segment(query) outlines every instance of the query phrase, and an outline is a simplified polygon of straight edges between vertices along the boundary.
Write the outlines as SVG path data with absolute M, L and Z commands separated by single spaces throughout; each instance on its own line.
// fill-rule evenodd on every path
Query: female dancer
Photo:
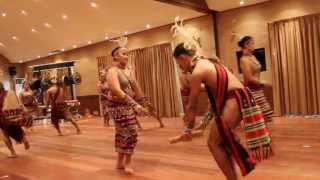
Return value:
M 256 102 L 260 107 L 264 115 L 265 120 L 267 121 L 271 121 L 272 116 L 271 118 L 273 112 L 265 96 L 264 91 L 264 85 L 260 80 L 261 65 L 260 63 L 253 54 L 254 50 L 254 40 L 253 38 L 249 36 L 245 36 L 240 40 L 238 44 L 242 49 L 242 56 L 240 60 L 240 67 L 243 74 L 245 86 L 249 87 L 256 101 Z
M 34 96 L 33 92 L 30 87 L 29 83 L 26 80 L 23 84 L 23 91 L 20 93 L 19 98 L 22 105 L 27 115 L 26 121 L 24 125 L 27 129 L 31 128 L 33 124 L 33 120 L 38 114 L 38 107 L 35 96 Z
M 4 138 L 3 139 L 11 154 L 9 157 L 13 158 L 17 157 L 17 155 L 14 149 L 12 142 L 10 138 L 14 139 L 17 143 L 23 143 L 26 150 L 30 148 L 29 142 L 28 141 L 22 128 L 20 123 L 22 120 L 22 110 L 20 107 L 19 102 L 17 98 L 15 93 L 12 91 L 7 92 L 5 90 L 2 82 L 0 82 L 0 128 L 2 132 Z
M 107 97 L 107 102 L 109 114 L 114 121 L 116 133 L 115 134 L 115 146 L 118 156 L 117 169 L 124 169 L 128 173 L 133 173 L 133 170 L 131 166 L 131 159 L 135 149 L 137 142 L 138 135 L 136 126 L 137 122 L 136 114 L 140 114 L 142 115 L 147 114 L 147 110 L 140 105 L 134 100 L 134 96 L 139 92 L 136 83 L 130 75 L 125 71 L 128 61 L 127 49 L 123 47 L 117 47 L 112 51 L 112 55 L 117 64 L 113 66 L 107 70 L 107 83 L 109 91 Z
M 106 126 L 110 126 L 109 120 L 110 122 L 110 120 L 107 108 L 106 100 L 107 102 L 107 96 L 108 88 L 106 80 L 106 71 L 104 70 L 103 69 L 100 73 L 100 79 L 97 86 L 98 93 L 100 94 L 100 100 L 102 104 L 102 110 L 104 121 L 104 125 Z

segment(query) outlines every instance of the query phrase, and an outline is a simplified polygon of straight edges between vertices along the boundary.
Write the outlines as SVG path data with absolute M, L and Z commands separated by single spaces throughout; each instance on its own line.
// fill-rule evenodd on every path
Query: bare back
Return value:
M 50 102 L 50 104 L 57 103 L 64 103 L 65 99 L 64 95 L 64 91 L 63 88 L 56 85 L 55 85 L 51 87 L 47 90 L 48 97 Z M 59 89 L 59 93 L 58 91 Z M 58 93 L 60 94 L 57 94 Z
M 194 76 L 194 73 L 198 74 L 198 78 L 200 78 L 202 82 L 206 84 L 211 90 L 214 93 L 216 91 L 217 87 L 217 72 L 213 62 L 209 61 L 211 60 L 204 59 L 200 59 L 197 63 L 194 69 L 193 74 Z M 234 90 L 235 89 L 244 88 L 243 84 L 240 81 L 237 77 L 236 77 L 225 67 L 226 72 L 227 70 L 228 80 L 228 91 Z

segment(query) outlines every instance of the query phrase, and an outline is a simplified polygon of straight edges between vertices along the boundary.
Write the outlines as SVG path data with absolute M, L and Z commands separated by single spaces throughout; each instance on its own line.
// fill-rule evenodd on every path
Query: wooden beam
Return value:
M 205 0 L 154 0 L 157 1 L 182 7 L 187 8 L 200 12 L 208 14 L 211 14 L 212 12 L 212 10 L 210 10 L 208 5 Z
M 214 38 L 216 53 L 216 55 L 220 58 L 219 40 L 218 29 L 218 22 L 217 13 L 216 11 L 212 11 L 211 15 L 212 17 L 213 27 L 214 35 L 213 33 Z

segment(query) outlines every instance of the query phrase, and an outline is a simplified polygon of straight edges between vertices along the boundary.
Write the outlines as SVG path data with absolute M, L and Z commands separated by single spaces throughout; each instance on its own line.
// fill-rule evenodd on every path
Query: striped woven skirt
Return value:
M 264 89 L 263 85 L 246 85 L 250 90 L 258 106 L 260 106 L 260 108 L 264 116 L 264 119 L 268 122 L 272 120 L 272 117 L 273 111 L 270 105 L 265 96 Z
M 107 103 L 109 116 L 114 120 L 115 128 L 115 146 L 116 152 L 127 154 L 133 154 L 137 143 L 138 134 L 137 131 L 136 122 L 137 124 L 136 114 L 133 108 L 122 102 L 116 101 L 109 99 L 108 99 Z

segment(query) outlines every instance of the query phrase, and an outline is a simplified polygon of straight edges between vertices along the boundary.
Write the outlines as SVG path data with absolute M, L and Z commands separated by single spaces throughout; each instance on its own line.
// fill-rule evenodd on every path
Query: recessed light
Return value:
M 1 17 L 6 17 L 8 15 L 5 13 L 0 14 L 3 16 Z
M 128 33 L 128 31 L 125 31 L 124 34 L 127 35 Z
M 107 36 L 105 36 L 105 39 L 108 40 L 110 38 Z
M 149 25 L 148 23 L 146 26 L 147 29 L 150 29 L 151 27 L 150 23 Z
M 33 32 L 37 32 L 37 30 L 33 28 L 30 30 Z
M 38 54 L 37 58 L 41 58 L 40 54 L 39 56 Z
M 49 28 L 53 27 L 48 23 L 44 23 L 44 26 L 48 28 Z
M 71 47 L 76 48 L 77 48 L 77 45 L 74 45 Z
M 88 40 L 88 44 L 92 44 L 92 43 L 91 39 L 89 42 Z
M 18 40 L 19 39 L 15 36 L 12 36 L 13 41 L 14 40 Z
M 97 6 L 98 5 L 94 2 L 92 2 L 90 3 L 91 7 L 92 7 L 96 8 Z
M 23 11 L 22 9 L 21 14 L 26 15 L 27 15 L 27 13 L 24 9 Z
M 5 45 L 4 44 L 0 42 L 0 46 L 5 47 Z
M 245 2 L 243 1 L 245 0 L 241 0 L 240 3 L 240 5 L 244 5 Z
M 62 47 L 61 51 L 65 51 L 64 47 L 63 49 Z
M 62 14 L 62 18 L 65 20 L 69 19 L 67 18 L 69 17 L 65 14 Z

